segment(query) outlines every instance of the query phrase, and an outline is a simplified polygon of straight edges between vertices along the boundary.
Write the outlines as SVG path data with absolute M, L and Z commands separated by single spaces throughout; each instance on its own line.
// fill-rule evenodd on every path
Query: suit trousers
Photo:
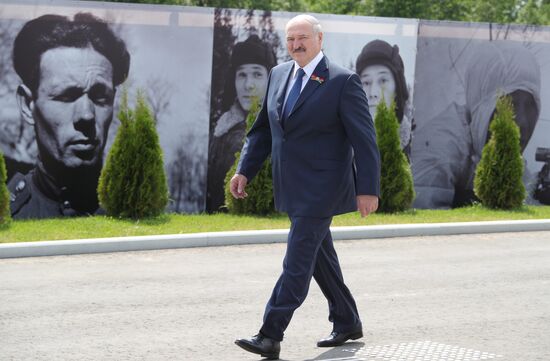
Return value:
M 291 226 L 287 242 L 287 249 L 283 264 L 283 271 L 276 284 L 266 307 L 260 333 L 275 340 L 281 341 L 294 312 L 303 302 L 307 295 L 312 276 L 315 279 L 328 302 L 329 308 L 329 319 L 333 324 L 333 331 L 342 332 L 348 332 L 361 327 L 361 323 L 355 301 L 344 281 L 342 273 L 329 228 L 333 217 L 322 218 L 290 216 Z

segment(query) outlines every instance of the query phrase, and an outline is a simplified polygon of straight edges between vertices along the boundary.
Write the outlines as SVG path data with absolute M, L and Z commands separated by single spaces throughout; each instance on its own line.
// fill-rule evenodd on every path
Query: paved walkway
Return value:
M 233 361 L 260 360 L 257 356 L 244 352 L 233 344 L 234 338 L 252 335 L 259 327 L 264 305 L 280 270 L 285 244 L 265 244 L 236 246 L 0 260 L 0 360 L 214 360 Z M 315 348 L 315 340 L 330 333 L 326 302 L 316 285 L 312 285 L 308 299 L 296 313 L 282 344 L 281 360 L 450 361 L 500 360 L 517 361 L 550 361 L 550 232 L 513 233 L 399 238 L 336 242 L 347 284 L 355 295 L 364 322 L 365 338 L 335 349 Z

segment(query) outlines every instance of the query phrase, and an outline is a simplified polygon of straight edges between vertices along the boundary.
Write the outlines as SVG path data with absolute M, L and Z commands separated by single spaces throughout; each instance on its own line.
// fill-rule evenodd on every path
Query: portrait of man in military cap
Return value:
M 16 173 L 8 184 L 11 195 L 11 212 L 14 219 L 85 215 L 98 213 L 97 185 L 103 162 L 103 155 L 112 118 L 116 87 L 126 79 L 129 71 L 130 57 L 125 44 L 104 21 L 88 13 L 77 13 L 73 19 L 57 15 L 44 15 L 27 22 L 16 36 L 13 48 L 13 65 L 22 82 L 17 89 L 17 99 L 22 119 L 34 128 L 38 150 L 38 160 L 36 166 L 26 174 Z

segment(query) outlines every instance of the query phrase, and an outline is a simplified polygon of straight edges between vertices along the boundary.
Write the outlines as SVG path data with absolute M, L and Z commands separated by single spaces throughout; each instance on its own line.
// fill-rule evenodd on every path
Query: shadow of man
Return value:
M 312 359 L 308 359 L 303 361 L 315 361 L 319 360 L 328 361 L 350 361 L 361 360 L 355 357 L 356 352 L 360 350 L 366 344 L 363 342 L 348 342 L 341 346 L 332 348 L 325 352 Z

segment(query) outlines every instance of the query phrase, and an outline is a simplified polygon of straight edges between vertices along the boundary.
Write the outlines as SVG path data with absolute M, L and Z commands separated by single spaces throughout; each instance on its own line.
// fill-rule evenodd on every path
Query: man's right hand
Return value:
M 247 179 L 244 175 L 238 174 L 236 174 L 231 178 L 230 183 L 230 191 L 234 198 L 238 199 L 242 199 L 248 196 L 248 195 L 245 190 L 247 183 Z

